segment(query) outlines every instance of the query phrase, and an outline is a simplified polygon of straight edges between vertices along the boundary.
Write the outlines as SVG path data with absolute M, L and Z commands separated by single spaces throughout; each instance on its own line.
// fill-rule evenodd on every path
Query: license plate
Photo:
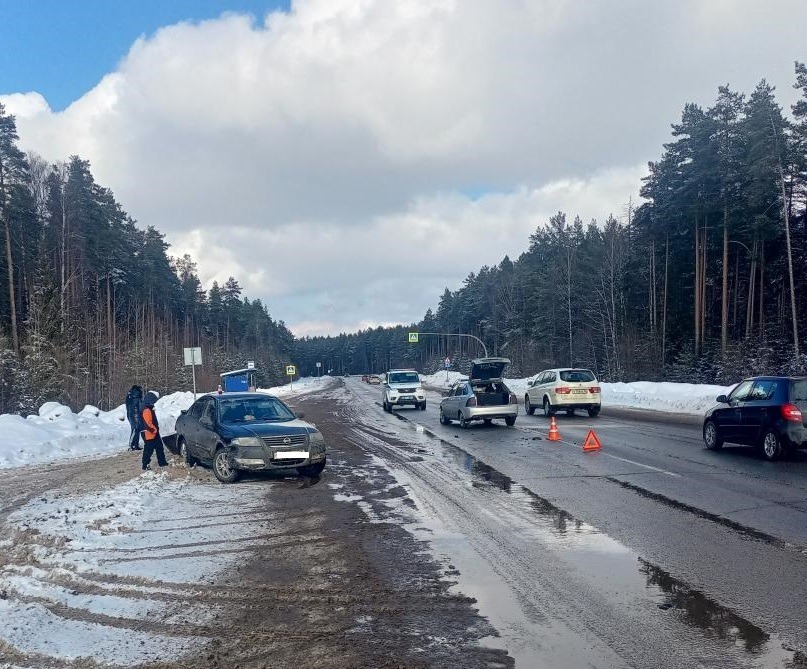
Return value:
M 404 395 L 400 397 L 400 400 L 413 400 L 415 399 L 414 396 L 408 395 Z
M 307 459 L 309 456 L 309 452 L 305 451 L 284 451 L 280 452 L 276 452 L 274 458 L 274 459 L 278 460 L 287 459 Z
M 588 391 L 585 389 L 573 389 L 572 392 L 574 394 L 586 394 Z

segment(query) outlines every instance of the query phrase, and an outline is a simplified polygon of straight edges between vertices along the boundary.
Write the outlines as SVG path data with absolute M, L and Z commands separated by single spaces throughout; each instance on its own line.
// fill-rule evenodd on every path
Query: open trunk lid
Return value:
M 509 358 L 480 358 L 472 361 L 470 367 L 470 379 L 472 383 L 478 383 L 502 381 L 504 369 L 510 364 Z

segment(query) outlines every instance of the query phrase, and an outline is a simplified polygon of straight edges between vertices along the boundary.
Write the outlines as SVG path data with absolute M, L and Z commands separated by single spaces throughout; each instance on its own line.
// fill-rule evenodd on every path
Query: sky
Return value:
M 591 0 L 521 0 L 503 3 L 492 0 L 353 0 L 114 2 L 98 0 L 0 1 L 0 99 L 16 117 L 21 146 L 55 162 L 76 154 L 91 161 L 93 173 L 141 226 L 152 225 L 164 233 L 172 255 L 191 254 L 205 287 L 236 276 L 247 297 L 259 299 L 298 336 L 334 334 L 383 325 L 414 323 L 436 307 L 445 288 L 456 290 L 470 273 L 526 251 L 530 233 L 560 210 L 587 221 L 626 216 L 628 202 L 636 204 L 648 161 L 658 159 L 686 102 L 712 106 L 721 84 L 749 94 L 763 77 L 776 87 L 779 102 L 788 110 L 794 100 L 794 60 L 807 61 L 802 31 L 807 15 L 804 0 Z

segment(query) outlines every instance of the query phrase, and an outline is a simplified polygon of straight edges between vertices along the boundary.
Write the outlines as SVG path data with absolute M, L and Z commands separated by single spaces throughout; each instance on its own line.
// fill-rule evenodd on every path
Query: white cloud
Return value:
M 807 18 L 807 4 L 797 0 L 771 0 L 762 11 L 752 3 L 686 1 L 669 3 L 623 0 L 615 3 L 542 0 L 502 3 L 485 0 L 421 0 L 395 4 L 378 0 L 297 0 L 289 13 L 274 12 L 260 22 L 235 14 L 196 24 L 176 24 L 137 41 L 117 69 L 63 112 L 53 113 L 37 92 L 2 98 L 16 115 L 23 145 L 55 161 L 76 153 L 90 159 L 99 182 L 109 186 L 134 218 L 166 232 L 176 254 L 191 251 L 206 282 L 236 276 L 249 296 L 265 299 L 272 314 L 303 334 L 418 320 L 446 286 L 457 287 L 469 272 L 525 250 L 529 233 L 559 208 L 586 221 L 618 212 L 638 191 L 645 161 L 657 158 L 687 100 L 710 106 L 721 83 L 749 92 L 763 75 L 778 86 L 782 103 L 792 102 L 793 60 L 804 57 L 800 27 Z

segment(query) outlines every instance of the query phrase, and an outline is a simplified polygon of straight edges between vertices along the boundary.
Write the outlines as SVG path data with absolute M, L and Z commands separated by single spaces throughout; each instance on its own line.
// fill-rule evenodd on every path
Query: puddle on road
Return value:
M 457 446 L 440 439 L 442 447 L 440 454 L 471 474 L 473 486 L 501 491 L 516 502 L 521 502 L 535 514 L 537 538 L 552 548 L 564 548 L 563 558 L 586 575 L 593 563 L 600 574 L 608 574 L 609 589 L 619 593 L 619 599 L 629 599 L 632 595 L 649 599 L 661 610 L 677 616 L 680 622 L 703 631 L 705 637 L 744 651 L 755 666 L 767 668 L 807 667 L 807 656 L 797 651 L 787 650 L 779 636 L 767 632 L 641 557 L 633 551 L 587 523 L 578 519 Z

